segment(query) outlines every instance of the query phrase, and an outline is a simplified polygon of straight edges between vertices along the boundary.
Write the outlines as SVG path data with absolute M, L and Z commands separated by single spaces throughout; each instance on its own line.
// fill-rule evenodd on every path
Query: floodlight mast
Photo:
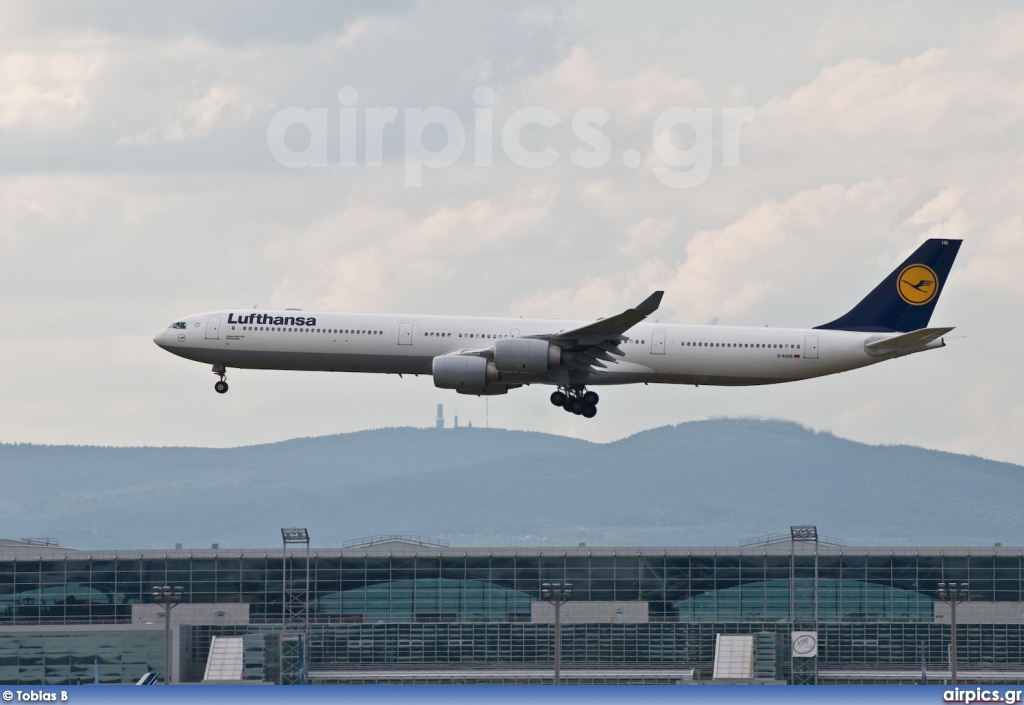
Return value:
M 283 542 L 282 571 L 282 624 L 287 625 L 294 625 L 301 624 L 304 632 L 308 631 L 309 610 L 308 605 L 310 559 L 310 537 L 307 528 L 281 528 Z M 288 547 L 293 544 L 305 545 L 305 575 L 303 587 L 301 591 L 294 589 L 294 565 L 289 571 L 288 554 Z
M 561 629 L 560 606 L 572 599 L 572 583 L 541 583 L 541 598 L 554 606 L 555 637 L 554 654 L 554 672 L 553 685 L 560 685 L 561 647 Z
M 965 582 L 957 584 L 956 582 L 938 582 L 938 594 L 940 599 L 950 605 L 951 611 L 951 638 L 949 650 L 949 656 L 951 684 L 955 685 L 957 681 L 957 630 L 956 611 L 957 605 L 969 599 L 969 584 Z
M 281 528 L 283 544 L 282 559 L 282 631 L 297 628 L 301 629 L 298 639 L 299 684 L 306 684 L 306 669 L 309 628 L 310 547 L 310 537 L 307 528 Z M 305 566 L 304 577 L 301 588 L 296 588 L 294 574 L 294 556 L 289 570 L 289 545 L 299 544 L 305 546 Z
M 154 601 L 159 604 L 163 603 L 165 610 L 164 616 L 165 628 L 164 675 L 163 681 L 166 686 L 172 682 L 171 669 L 171 632 L 170 628 L 172 608 L 182 601 L 184 590 L 181 586 L 162 585 L 152 587 L 152 594 Z

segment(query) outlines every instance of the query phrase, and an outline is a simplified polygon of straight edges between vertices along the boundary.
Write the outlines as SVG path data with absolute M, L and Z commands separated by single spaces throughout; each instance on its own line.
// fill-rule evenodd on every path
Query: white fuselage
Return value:
M 165 350 L 195 361 L 238 368 L 406 374 L 431 374 L 434 357 L 461 350 L 486 350 L 500 338 L 548 335 L 584 325 L 589 322 L 543 319 L 397 315 L 279 310 L 229 310 L 192 315 L 156 335 L 154 341 Z M 941 339 L 914 348 L 885 353 L 868 350 L 864 344 L 894 335 L 833 330 L 681 325 L 643 322 L 628 330 L 619 348 L 626 354 L 574 381 L 592 385 L 647 382 L 705 385 L 752 385 L 778 383 L 828 375 L 865 366 L 887 359 L 944 345 Z M 502 381 L 509 384 L 558 383 L 556 376 L 551 373 L 502 374 Z

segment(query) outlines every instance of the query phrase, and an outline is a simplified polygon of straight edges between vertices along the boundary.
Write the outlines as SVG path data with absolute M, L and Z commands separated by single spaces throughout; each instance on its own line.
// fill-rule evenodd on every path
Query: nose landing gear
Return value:
M 565 411 L 588 418 L 593 418 L 597 412 L 597 405 L 600 399 L 596 392 L 588 391 L 581 385 L 562 387 L 551 394 L 550 400 L 553 405 L 562 407 Z
M 228 391 L 229 387 L 225 380 L 226 376 L 226 369 L 224 365 L 215 364 L 212 368 L 213 373 L 219 376 L 220 380 L 216 382 L 214 387 L 216 392 L 220 394 L 224 394 Z

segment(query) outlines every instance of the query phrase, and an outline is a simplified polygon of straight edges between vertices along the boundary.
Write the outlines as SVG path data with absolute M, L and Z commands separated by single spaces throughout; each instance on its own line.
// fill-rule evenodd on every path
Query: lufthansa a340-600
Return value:
M 213 365 L 218 393 L 227 393 L 226 368 L 387 373 L 433 375 L 435 386 L 473 395 L 501 394 L 530 383 L 556 386 L 551 403 L 588 418 L 596 414 L 599 395 L 589 387 L 614 384 L 661 383 L 696 385 L 758 385 L 794 381 L 851 370 L 901 356 L 944 346 L 943 337 L 953 328 L 927 326 L 962 241 L 932 239 L 920 247 L 848 313 L 831 322 L 810 329 L 793 329 L 650 323 L 647 319 L 660 305 L 663 292 L 655 292 L 635 308 L 594 321 L 258 310 L 223 310 L 184 317 L 156 335 L 155 344 L 181 357 Z

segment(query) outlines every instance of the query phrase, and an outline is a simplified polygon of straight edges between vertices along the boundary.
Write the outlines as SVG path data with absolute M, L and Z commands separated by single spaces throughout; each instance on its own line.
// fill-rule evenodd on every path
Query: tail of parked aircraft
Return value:
M 929 239 L 922 245 L 867 296 L 850 311 L 836 320 L 816 327 L 826 329 L 871 332 L 910 332 L 927 326 L 962 242 L 962 240 Z

